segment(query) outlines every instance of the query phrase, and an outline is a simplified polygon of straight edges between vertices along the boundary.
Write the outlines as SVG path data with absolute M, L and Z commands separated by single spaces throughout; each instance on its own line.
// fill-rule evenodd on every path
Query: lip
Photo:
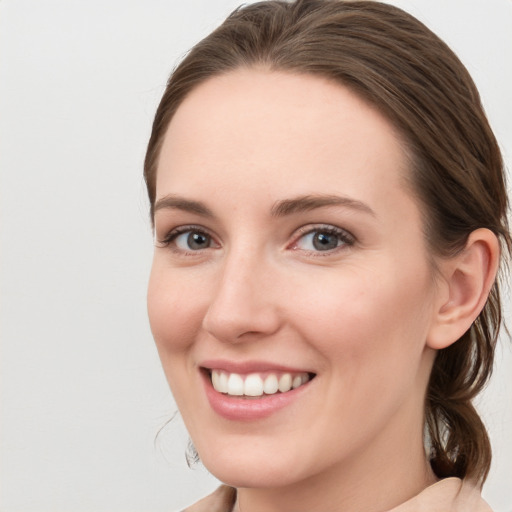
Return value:
M 263 419 L 294 403 L 304 393 L 308 391 L 312 380 L 297 388 L 284 393 L 278 393 L 271 395 L 265 395 L 260 398 L 248 398 L 236 397 L 217 392 L 213 387 L 209 374 L 209 370 L 216 369 L 232 373 L 246 374 L 250 373 L 283 372 L 298 373 L 308 371 L 303 369 L 298 369 L 261 361 L 241 362 L 235 362 L 223 360 L 205 361 L 200 365 L 200 371 L 208 401 L 214 412 L 226 419 L 232 421 L 253 421 Z
M 220 359 L 208 360 L 201 362 L 199 366 L 208 370 L 216 369 L 225 371 L 229 373 L 236 373 L 241 374 L 275 372 L 302 373 L 313 373 L 311 370 L 303 368 L 295 368 L 264 361 L 247 361 L 237 362 Z

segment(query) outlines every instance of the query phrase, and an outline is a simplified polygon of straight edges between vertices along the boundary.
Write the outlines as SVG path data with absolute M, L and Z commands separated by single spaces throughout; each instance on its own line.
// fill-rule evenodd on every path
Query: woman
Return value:
M 236 10 L 223 25 L 197 45 L 172 74 L 156 115 L 144 165 L 156 241 L 148 298 L 150 322 L 166 376 L 191 437 L 205 466 L 226 485 L 189 511 L 334 511 L 490 510 L 478 494 L 489 470 L 491 452 L 486 431 L 471 402 L 490 375 L 502 311 L 496 278 L 501 254 L 511 249 L 502 159 L 470 76 L 455 55 L 422 24 L 399 9 L 376 2 L 301 0 L 294 2 L 263 2 Z

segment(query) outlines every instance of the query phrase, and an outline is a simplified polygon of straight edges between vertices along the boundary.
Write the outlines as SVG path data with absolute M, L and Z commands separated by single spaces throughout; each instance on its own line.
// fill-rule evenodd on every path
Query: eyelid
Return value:
M 292 235 L 292 242 L 287 245 L 287 249 L 300 250 L 317 255 L 327 255 L 332 254 L 338 250 L 354 245 L 357 240 L 355 236 L 347 230 L 331 224 L 308 224 L 297 229 Z M 220 247 L 220 244 L 213 233 L 208 229 L 203 226 L 195 224 L 188 224 L 175 227 L 166 232 L 165 236 L 157 238 L 157 242 L 162 248 L 169 247 L 176 238 L 181 235 L 188 232 L 195 232 L 206 235 L 212 240 L 213 247 L 191 251 L 186 251 L 187 253 L 200 253 L 208 249 L 213 248 Z M 303 237 L 309 234 L 322 231 L 333 234 L 339 237 L 341 243 L 338 247 L 324 251 L 310 251 L 297 247 L 298 241 Z M 174 248 L 175 252 L 184 253 L 183 249 Z
M 352 246 L 356 243 L 357 239 L 352 233 L 345 229 L 329 224 L 311 224 L 300 227 L 293 235 L 293 240 L 291 244 L 289 244 L 288 248 L 294 250 L 300 250 L 317 255 L 324 255 L 326 256 L 344 248 Z M 342 242 L 342 244 L 334 249 L 323 251 L 308 251 L 297 247 L 298 241 L 305 236 L 315 232 L 327 232 L 338 236 Z
M 202 226 L 198 225 L 191 224 L 189 225 L 183 225 L 175 227 L 168 231 L 163 238 L 158 238 L 157 243 L 162 247 L 169 247 L 176 238 L 181 235 L 188 232 L 195 232 L 203 234 L 209 236 L 214 244 L 219 247 L 219 244 L 216 240 L 215 236 L 207 229 Z M 196 251 L 189 251 L 196 253 L 201 252 L 201 249 Z M 182 252 L 180 249 L 176 249 L 176 251 Z

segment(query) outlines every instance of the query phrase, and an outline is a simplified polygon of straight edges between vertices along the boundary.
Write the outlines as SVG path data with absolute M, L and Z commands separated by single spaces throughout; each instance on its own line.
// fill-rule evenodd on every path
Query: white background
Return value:
M 187 439 L 179 417 L 167 426 L 154 447 L 155 433 L 175 411 L 152 341 L 145 312 L 145 288 L 150 265 L 152 240 L 142 176 L 142 161 L 154 111 L 172 67 L 190 46 L 216 26 L 238 4 L 238 0 L 82 0 L 0 0 L 1 331 L 1 363 L 0 511 L 4 512 L 171 511 L 192 502 L 217 485 L 204 469 L 189 470 L 183 460 Z M 512 0 L 405 0 L 395 2 L 426 22 L 454 48 L 474 76 L 510 168 L 512 152 Z M 495 452 L 493 471 L 484 493 L 497 512 L 512 512 L 512 360 L 509 340 L 503 340 L 498 371 L 480 406 L 492 435 Z

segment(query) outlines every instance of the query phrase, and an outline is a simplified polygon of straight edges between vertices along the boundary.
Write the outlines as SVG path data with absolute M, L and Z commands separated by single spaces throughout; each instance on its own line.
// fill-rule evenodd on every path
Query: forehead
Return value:
M 233 187 L 239 190 L 264 184 L 270 194 L 287 189 L 296 194 L 326 191 L 317 189 L 336 187 L 345 194 L 363 194 L 365 200 L 372 200 L 372 194 L 382 187 L 401 185 L 403 174 L 407 172 L 408 161 L 399 136 L 391 123 L 376 109 L 364 101 L 349 89 L 331 81 L 315 76 L 250 69 L 243 69 L 210 79 L 193 90 L 178 109 L 166 133 L 157 171 L 157 197 L 169 193 L 186 193 L 207 186 Z

